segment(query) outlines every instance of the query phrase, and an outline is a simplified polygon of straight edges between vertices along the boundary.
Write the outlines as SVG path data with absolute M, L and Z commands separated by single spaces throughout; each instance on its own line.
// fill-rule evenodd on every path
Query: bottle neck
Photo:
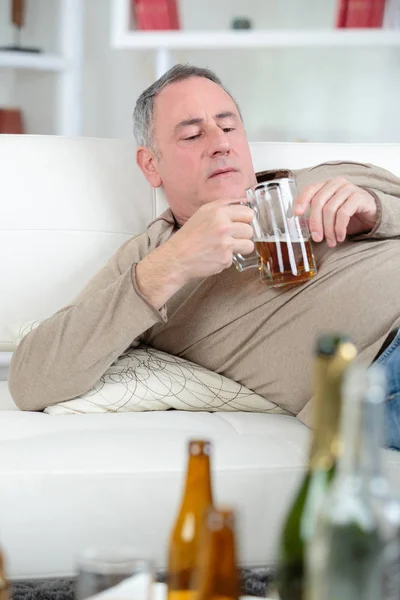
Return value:
M 383 445 L 383 437 L 384 423 L 382 411 L 378 405 L 371 405 L 366 402 L 365 409 L 365 434 L 364 439 L 365 457 L 368 474 L 370 475 L 371 479 L 379 480 L 384 478 L 381 453 Z
M 359 478 L 362 474 L 362 430 L 361 407 L 361 397 L 352 396 L 351 398 L 346 398 L 344 403 L 341 427 L 341 452 L 338 464 L 338 476 L 341 478 Z
M 309 459 L 309 466 L 311 470 L 328 470 L 332 468 L 336 461 L 338 454 L 339 426 L 340 421 L 341 399 L 341 393 L 340 386 L 342 379 L 341 374 L 337 373 L 335 378 L 329 377 L 329 371 L 332 364 L 333 357 L 318 356 L 316 360 L 315 403 L 314 408 L 315 413 L 314 424 L 314 430 Z
M 200 511 L 201 509 L 202 511 L 205 504 L 212 504 L 212 494 L 210 470 L 210 460 L 208 455 L 199 455 L 195 456 L 191 455 L 189 458 L 182 507 L 190 506 L 191 510 L 198 505 Z
M 356 367 L 349 372 L 344 388 L 344 404 L 341 425 L 342 451 L 339 463 L 339 474 L 343 477 L 349 477 L 362 479 L 363 483 L 371 489 L 374 481 L 378 486 L 385 483 L 381 459 L 381 450 L 383 442 L 384 428 L 384 409 L 385 393 L 383 381 L 384 375 L 379 369 L 368 370 L 364 367 Z
M 362 398 L 363 424 L 363 443 L 366 477 L 368 478 L 371 491 L 374 495 L 381 496 L 389 496 L 389 484 L 383 467 L 382 454 L 384 445 L 385 431 L 385 417 L 386 385 L 385 374 L 381 366 L 374 365 L 367 371 L 363 371 L 361 376 L 360 387 L 364 384 L 364 389 L 360 389 L 360 394 Z

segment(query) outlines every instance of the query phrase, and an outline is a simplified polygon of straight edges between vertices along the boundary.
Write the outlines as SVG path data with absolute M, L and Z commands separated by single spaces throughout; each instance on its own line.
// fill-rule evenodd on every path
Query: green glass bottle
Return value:
M 305 547 L 314 532 L 315 524 L 315 517 L 321 502 L 326 495 L 334 470 L 339 450 L 339 429 L 341 405 L 341 390 L 344 373 L 357 354 L 355 346 L 347 337 L 339 335 L 324 335 L 319 338 L 316 345 L 314 399 L 314 431 L 309 454 L 308 468 L 290 509 L 282 530 L 279 544 L 276 583 L 281 600 L 303 600 L 305 584 Z

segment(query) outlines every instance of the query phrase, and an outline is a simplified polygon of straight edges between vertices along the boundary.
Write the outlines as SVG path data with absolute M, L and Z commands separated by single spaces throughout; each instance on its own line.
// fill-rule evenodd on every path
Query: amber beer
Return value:
M 265 239 L 255 241 L 255 246 L 259 259 L 259 270 L 262 278 L 270 281 L 272 286 L 279 287 L 280 285 L 295 284 L 305 282 L 313 278 L 316 274 L 316 269 L 310 240 L 304 239 L 296 241 L 287 241 L 270 237 Z
M 209 441 L 203 440 L 190 440 L 188 447 L 188 462 L 185 487 L 177 518 L 171 533 L 168 552 L 167 582 L 168 594 L 167 600 L 188 600 L 193 598 L 196 575 L 200 531 L 206 509 L 212 506 L 212 493 L 210 469 L 210 463 L 211 445 Z

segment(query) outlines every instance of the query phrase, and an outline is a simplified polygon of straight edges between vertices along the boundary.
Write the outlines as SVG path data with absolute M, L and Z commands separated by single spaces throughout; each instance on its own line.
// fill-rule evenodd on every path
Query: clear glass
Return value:
M 382 456 L 385 437 L 386 373 L 382 365 L 376 364 L 365 370 L 363 383 L 365 387 L 365 410 L 364 415 L 366 434 L 366 468 L 369 475 L 369 488 L 373 504 L 378 515 L 382 532 L 384 549 L 381 557 L 383 597 L 387 600 L 397 600 L 400 596 L 400 501 L 393 494 L 383 464 Z
M 142 558 L 133 548 L 90 548 L 84 551 L 77 561 L 77 576 L 75 586 L 75 600 L 82 600 L 100 595 L 103 599 L 109 598 L 118 600 L 151 600 L 153 587 L 155 579 L 155 569 L 152 561 L 147 558 Z
M 240 255 L 234 255 L 234 263 L 239 271 L 251 267 L 258 266 L 261 278 L 268 284 L 275 287 L 306 282 L 316 275 L 317 269 L 310 234 L 305 216 L 295 216 L 293 212 L 293 203 L 298 194 L 296 183 L 291 177 L 283 177 L 271 181 L 260 183 L 246 191 L 248 203 L 254 211 L 255 215 L 252 224 L 254 232 L 253 238 L 257 255 L 256 260 L 252 257 L 244 258 Z

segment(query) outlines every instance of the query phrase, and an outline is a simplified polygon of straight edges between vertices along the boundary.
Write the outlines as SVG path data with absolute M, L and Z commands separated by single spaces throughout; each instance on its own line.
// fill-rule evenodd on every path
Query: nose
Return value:
M 231 148 L 229 140 L 227 135 L 221 128 L 217 126 L 209 133 L 209 154 L 211 157 L 222 154 L 228 154 Z

